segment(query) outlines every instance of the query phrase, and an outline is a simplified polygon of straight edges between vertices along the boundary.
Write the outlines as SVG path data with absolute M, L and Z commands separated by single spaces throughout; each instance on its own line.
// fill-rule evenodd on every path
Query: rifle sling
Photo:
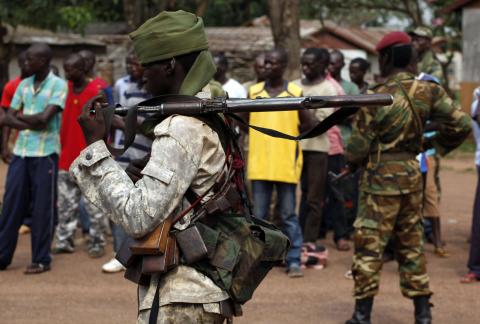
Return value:
M 276 130 L 247 124 L 244 120 L 232 113 L 225 114 L 240 123 L 264 134 L 273 137 L 297 141 L 304 139 L 312 138 L 320 135 L 324 133 L 329 129 L 347 118 L 357 112 L 359 108 L 340 108 L 326 118 L 311 129 L 302 133 L 297 136 L 292 136 Z M 125 121 L 125 139 L 123 148 L 115 148 L 108 144 L 108 140 L 106 138 L 107 147 L 113 156 L 118 156 L 124 153 L 133 142 L 135 138 L 137 127 L 137 106 L 133 106 L 128 111 Z M 102 110 L 104 114 L 105 124 L 108 134 L 110 129 L 113 117 L 116 108 L 112 106 Z
M 347 118 L 357 112 L 359 108 L 340 108 L 326 118 L 311 129 L 307 131 L 303 132 L 297 136 L 292 136 L 276 130 L 252 125 L 248 124 L 235 114 L 229 113 L 225 114 L 228 116 L 242 124 L 266 135 L 273 137 L 297 141 L 304 139 L 312 138 L 320 135 L 324 133 L 329 129 Z
M 113 156 L 119 156 L 123 154 L 131 145 L 134 141 L 136 135 L 137 125 L 137 114 L 138 106 L 132 106 L 128 111 L 125 120 L 124 139 L 124 143 L 123 148 L 118 148 L 112 147 L 109 143 L 108 137 L 110 133 L 111 127 L 112 122 L 115 111 L 115 106 L 110 106 L 102 110 L 104 117 L 105 123 L 106 135 L 105 142 L 108 149 Z

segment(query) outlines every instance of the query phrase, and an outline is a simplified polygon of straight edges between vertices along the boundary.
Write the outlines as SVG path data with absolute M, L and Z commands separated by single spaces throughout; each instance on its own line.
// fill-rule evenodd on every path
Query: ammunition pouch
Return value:
M 214 213 L 206 215 L 194 224 L 182 231 L 173 231 L 167 233 L 165 253 L 137 255 L 130 248 L 139 242 L 134 240 L 125 241 L 117 255 L 117 259 L 126 267 L 125 278 L 141 285 L 149 285 L 150 275 L 157 273 L 164 273 L 171 269 L 179 264 L 189 265 L 210 278 L 217 285 L 227 291 L 234 302 L 242 305 L 251 298 L 255 290 L 274 265 L 280 265 L 284 260 L 289 244 L 287 237 L 275 226 L 267 222 L 254 217 L 245 217 L 244 215 L 218 210 Z M 157 238 L 153 242 L 161 242 L 157 234 L 151 234 Z M 161 231 L 160 225 L 156 231 Z M 210 206 L 216 205 L 211 202 Z M 201 207 L 206 208 L 207 204 Z
M 208 257 L 191 265 L 195 269 L 209 277 L 219 286 L 226 290 L 234 302 L 243 304 L 251 298 L 255 290 L 274 265 L 280 265 L 284 260 L 289 244 L 287 237 L 273 225 L 267 222 L 253 217 L 249 221 L 244 215 L 236 214 L 225 214 L 208 217 L 209 226 L 200 221 L 197 225 L 207 248 Z

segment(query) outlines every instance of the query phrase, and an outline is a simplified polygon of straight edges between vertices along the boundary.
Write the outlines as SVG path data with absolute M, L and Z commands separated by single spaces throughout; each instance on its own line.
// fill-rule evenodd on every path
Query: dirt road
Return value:
M 80 246 L 75 254 L 55 256 L 52 271 L 38 276 L 25 276 L 22 272 L 30 260 L 30 242 L 28 234 L 20 238 L 13 264 L 8 271 L 0 272 L 0 324 L 29 323 L 134 323 L 136 316 L 136 289 L 134 285 L 124 280 L 121 274 L 107 275 L 101 273 L 100 267 L 112 254 L 96 260 L 90 259 Z M 446 167 L 442 174 L 443 189 L 442 212 L 444 234 L 451 257 L 447 259 L 439 259 L 432 254 L 433 247 L 427 246 L 428 269 L 431 277 L 431 286 L 435 294 L 432 300 L 435 305 L 433 311 L 435 324 L 467 324 L 480 322 L 480 284 L 466 285 L 459 284 L 459 277 L 465 273 L 468 248 L 467 240 L 471 221 L 471 212 L 476 178 L 470 161 L 446 161 Z M 274 269 L 255 294 L 254 299 L 244 307 L 244 316 L 234 322 L 239 323 L 313 323 L 336 324 L 343 323 L 351 314 L 353 303 L 351 296 L 352 281 L 343 277 L 351 262 L 351 252 L 336 252 L 330 239 L 324 241 L 330 251 L 329 266 L 323 271 L 310 270 L 305 272 L 305 277 L 300 279 L 288 279 L 280 269 Z M 375 300 L 373 322 L 395 324 L 412 323 L 413 308 L 410 301 L 401 296 L 398 284 L 397 265 L 392 261 L 384 267 L 380 294 Z

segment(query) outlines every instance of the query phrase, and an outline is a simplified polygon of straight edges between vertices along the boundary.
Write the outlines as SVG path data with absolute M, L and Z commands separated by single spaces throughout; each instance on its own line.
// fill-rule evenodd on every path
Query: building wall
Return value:
M 464 59 L 463 66 L 463 81 L 470 82 L 480 82 L 480 39 L 479 35 L 480 27 L 480 9 L 476 8 L 464 9 L 463 14 L 463 55 Z
M 480 8 L 463 8 L 463 15 L 463 62 L 461 92 L 461 97 L 462 109 L 465 111 L 469 111 L 472 100 L 472 94 L 474 89 L 480 85 L 480 38 L 479 34 L 480 28 Z

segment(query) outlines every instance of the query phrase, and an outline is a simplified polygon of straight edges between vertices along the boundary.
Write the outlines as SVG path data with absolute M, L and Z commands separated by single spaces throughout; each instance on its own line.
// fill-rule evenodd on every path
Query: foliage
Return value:
M 250 21 L 254 18 L 267 14 L 267 6 L 265 0 L 210 0 L 208 3 L 208 7 L 203 17 L 206 25 L 209 26 L 237 26 L 242 25 Z M 195 12 L 200 1 L 196 0 L 178 0 L 174 2 L 174 8 Z
M 393 18 L 405 19 L 411 26 L 434 23 L 437 35 L 448 35 L 460 29 L 460 16 L 453 14 L 443 17 L 437 11 L 454 0 L 406 0 L 389 2 L 382 0 L 322 0 L 301 0 L 299 11 L 301 19 L 309 19 L 332 20 L 349 24 L 360 24 L 368 26 L 380 26 L 384 25 Z M 22 24 L 54 30 L 61 28 L 66 28 L 81 31 L 90 21 L 124 21 L 123 0 L 0 0 L 0 21 L 14 25 Z M 208 5 L 203 18 L 207 26 L 237 26 L 245 24 L 254 18 L 268 14 L 267 0 L 141 0 L 145 9 L 151 13 L 163 9 L 180 9 L 195 12 L 200 5 Z M 435 15 L 433 21 L 425 21 L 424 11 L 431 11 Z M 352 15 L 352 8 L 355 8 L 355 15 Z
M 81 32 L 89 22 L 96 21 L 117 21 L 123 19 L 121 3 L 119 0 L 102 1 L 102 0 L 14 0 L 0 0 L 0 23 L 6 23 L 13 26 L 24 25 L 45 29 L 56 30 L 63 28 Z
M 58 12 L 60 16 L 61 21 L 68 29 L 75 30 L 83 30 L 89 22 L 93 20 L 93 16 L 91 11 L 87 7 L 81 6 L 64 6 L 66 7 L 59 8 Z

